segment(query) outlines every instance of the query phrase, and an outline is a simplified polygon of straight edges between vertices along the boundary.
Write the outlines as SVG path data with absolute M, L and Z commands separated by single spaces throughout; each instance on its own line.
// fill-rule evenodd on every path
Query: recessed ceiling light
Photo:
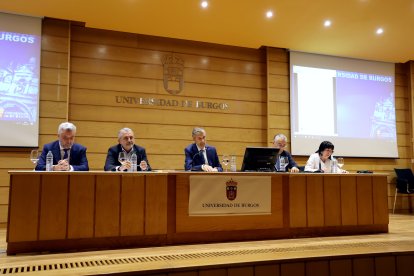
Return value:
M 208 6 L 208 1 L 202 1 L 201 4 L 202 9 L 203 8 L 207 8 Z
M 266 12 L 266 17 L 268 18 L 272 18 L 273 16 L 273 11 L 270 10 Z
M 325 28 L 326 27 L 330 27 L 332 23 L 330 20 L 325 20 L 324 23 Z
M 376 34 L 379 35 L 383 34 L 384 30 L 382 28 L 378 28 L 376 31 Z

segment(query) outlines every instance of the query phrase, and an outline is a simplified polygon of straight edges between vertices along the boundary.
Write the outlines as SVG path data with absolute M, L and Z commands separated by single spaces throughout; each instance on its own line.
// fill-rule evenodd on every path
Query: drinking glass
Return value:
M 286 171 L 286 167 L 288 166 L 288 158 L 285 156 L 280 156 L 279 158 L 279 162 L 280 170 L 284 172 Z
M 123 164 L 127 161 L 127 157 L 126 152 L 122 152 L 124 151 L 120 152 L 118 156 L 118 161 L 122 164 L 120 165 L 125 165 Z
M 31 151 L 30 155 L 30 159 L 33 164 L 34 162 L 35 167 L 39 159 L 39 151 L 36 149 L 35 149 Z
M 225 168 L 226 173 L 228 170 L 228 165 L 230 161 L 230 156 L 225 154 L 225 155 L 222 156 L 222 162 Z
M 337 164 L 342 170 L 342 168 L 344 165 L 344 159 L 340 157 L 341 158 L 337 158 Z

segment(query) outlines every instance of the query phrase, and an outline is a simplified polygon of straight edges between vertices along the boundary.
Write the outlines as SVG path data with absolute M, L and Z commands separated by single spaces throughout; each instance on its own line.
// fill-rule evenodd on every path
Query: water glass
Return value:
M 338 167 L 342 169 L 342 168 L 344 165 L 344 159 L 340 157 L 339 158 L 335 158 L 337 159 L 337 163 Z
M 36 149 L 35 149 L 31 151 L 30 155 L 30 159 L 32 163 L 36 166 L 37 163 L 39 159 L 39 151 Z
M 124 164 L 127 160 L 127 156 L 126 152 L 123 151 L 119 152 L 118 159 L 118 161 L 122 164 L 120 165 L 124 165 Z
M 230 156 L 226 154 L 222 156 L 222 162 L 224 166 L 226 173 L 228 170 L 228 165 L 230 161 Z
M 279 157 L 279 161 L 280 171 L 281 171 L 285 172 L 286 170 L 287 165 L 288 167 L 288 158 L 285 156 L 281 156 Z

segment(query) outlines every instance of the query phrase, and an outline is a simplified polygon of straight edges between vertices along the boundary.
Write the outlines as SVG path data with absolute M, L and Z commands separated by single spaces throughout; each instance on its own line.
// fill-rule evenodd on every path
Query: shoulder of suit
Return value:
M 138 145 L 134 144 L 135 149 L 141 151 L 145 150 L 146 149 Z

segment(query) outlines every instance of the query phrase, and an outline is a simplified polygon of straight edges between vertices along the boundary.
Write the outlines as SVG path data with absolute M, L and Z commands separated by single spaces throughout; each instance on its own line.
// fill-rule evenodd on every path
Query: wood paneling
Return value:
M 144 222 L 145 200 L 145 177 L 146 176 L 142 175 L 138 177 L 136 176 L 122 175 L 121 198 L 121 230 L 120 232 L 121 236 L 144 235 Z
M 68 225 L 67 236 L 69 239 L 84 238 L 89 238 L 94 236 L 94 232 L 95 194 L 95 176 L 91 175 L 71 175 L 70 178 L 69 199 L 68 206 Z
M 307 227 L 307 191 L 306 178 L 302 177 L 292 176 L 290 180 L 289 187 L 289 195 L 290 227 Z
M 41 196 L 39 222 L 39 240 L 66 239 L 67 219 L 67 208 L 68 204 L 67 200 L 68 196 L 68 175 L 62 175 L 54 176 L 50 175 L 43 175 L 41 183 Z
M 18 219 L 8 221 L 8 230 L 9 234 L 7 238 L 7 242 L 14 242 L 36 240 L 38 239 L 39 213 L 39 199 L 41 180 L 41 175 L 32 176 L 34 175 L 20 175 L 18 176 L 13 176 L 13 183 L 16 183 L 11 190 L 10 199 L 15 208 L 10 208 L 10 217 Z M 27 185 L 27 183 L 31 183 L 31 185 Z
M 120 227 L 120 175 L 103 176 L 99 175 L 95 177 L 99 183 L 96 187 L 95 215 L 95 237 L 100 237 L 115 236 L 119 235 Z
M 145 235 L 156 235 L 167 234 L 167 198 L 168 190 L 167 179 L 167 175 L 146 175 L 145 194 L 146 198 L 145 205 Z
M 307 196 L 306 200 L 307 208 L 307 227 L 320 227 L 324 226 L 324 178 L 321 176 L 309 176 L 306 178 L 307 182 L 306 186 Z

